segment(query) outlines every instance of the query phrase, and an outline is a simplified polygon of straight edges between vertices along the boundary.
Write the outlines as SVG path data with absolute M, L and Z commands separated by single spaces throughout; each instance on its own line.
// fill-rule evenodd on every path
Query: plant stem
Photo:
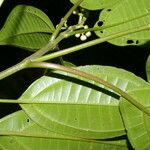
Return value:
M 55 52 L 51 54 L 46 55 L 36 59 L 32 60 L 32 62 L 39 62 L 48 60 L 61 56 L 71 53 L 76 51 L 81 50 L 88 47 L 104 42 L 110 40 L 121 37 L 122 36 L 127 35 L 138 32 L 145 30 L 149 30 L 150 29 L 150 25 L 149 24 L 147 25 L 138 27 L 133 29 L 129 29 L 129 30 L 117 33 L 101 38 L 96 39 L 82 44 L 75 46 L 62 50 L 61 50 L 57 52 Z M 71 33 L 68 33 L 68 37 L 70 34 Z
M 26 68 L 28 63 L 27 59 L 26 61 L 23 61 L 5 70 L 0 72 L 0 80 L 1 80 L 6 77 L 13 74 L 14 73 L 15 73 L 21 70 Z
M 65 38 L 66 38 L 66 35 L 68 31 L 65 31 L 63 32 L 53 41 L 49 43 L 45 46 L 39 50 L 39 51 L 24 59 L 24 60 L 17 64 L 1 72 L 0 73 L 0 80 L 1 80 L 6 77 L 19 71 L 23 69 L 27 68 L 28 64 L 32 62 L 31 61 L 35 59 L 36 58 L 37 58 L 42 55 L 48 50 L 55 48 L 59 42 Z
M 86 43 L 82 44 L 57 52 L 56 52 L 52 54 L 41 57 L 40 56 L 44 55 L 44 54 L 53 49 L 57 46 L 57 45 L 63 38 L 68 37 L 79 32 L 83 31 L 81 29 L 80 31 L 68 32 L 68 34 L 63 37 L 62 35 L 58 36 L 57 40 L 56 38 L 64 23 L 70 16 L 72 13 L 76 8 L 83 0 L 79 0 L 68 12 L 64 17 L 59 24 L 57 28 L 53 34 L 49 43 L 45 46 L 21 62 L 12 67 L 9 68 L 1 72 L 0 73 L 0 80 L 16 72 L 26 68 L 26 66 L 25 64 L 30 62 L 31 61 L 35 62 L 44 61 L 50 59 L 51 59 L 68 54 L 72 52 L 78 51 L 78 50 L 86 48 L 90 46 L 95 45 L 99 43 L 101 43 L 105 41 L 110 40 L 114 38 L 116 38 L 124 35 L 133 33 L 148 29 L 149 29 L 149 25 L 143 26 L 145 27 L 140 27 L 135 29 L 131 29 L 127 31 L 121 32 L 117 34 L 115 34 L 99 39 L 94 40 Z M 89 29 L 89 31 L 96 30 L 102 30 L 102 29 L 114 26 L 115 26 L 115 24 L 107 27 L 106 26 L 101 28 L 101 29 L 97 28 Z M 144 16 L 148 14 L 146 14 L 141 16 L 139 17 L 142 17 Z M 116 25 L 120 24 L 121 23 L 117 23 Z M 84 31 L 85 33 L 85 30 L 83 30 Z M 136 17 L 135 19 L 137 19 Z
M 49 40 L 52 41 L 57 37 L 57 36 L 61 30 L 61 29 L 64 24 L 66 20 L 67 22 L 67 20 L 71 15 L 74 10 L 80 5 L 83 0 L 78 0 L 76 4 L 70 9 L 64 17 L 64 19 L 63 17 L 60 23 L 59 23 L 56 29 L 52 35 L 51 39 Z
M 106 37 L 96 39 L 76 46 L 72 47 L 50 54 L 44 56 L 39 58 L 38 57 L 44 54 L 46 51 L 47 50 L 53 49 L 60 41 L 68 36 L 69 36 L 69 32 L 62 33 L 53 41 L 49 43 L 44 47 L 40 50 L 34 54 L 26 58 L 26 59 L 12 67 L 9 68 L 1 72 L 0 73 L 0 80 L 20 70 L 25 69 L 27 64 L 31 62 L 37 62 L 49 60 L 54 58 L 68 54 L 76 51 L 81 50 L 83 49 L 97 44 L 100 43 L 116 38 L 133 33 L 138 32 L 145 30 L 148 30 L 150 27 L 150 25 L 146 25 L 141 27 L 140 27 L 126 31 L 113 34 Z
M 79 0 L 68 12 L 61 21 L 58 26 L 58 27 L 52 35 L 50 42 L 39 50 L 19 63 L 14 66 L 11 67 L 1 72 L 0 73 L 0 80 L 21 70 L 26 68 L 26 64 L 29 63 L 30 63 L 30 61 L 43 55 L 49 51 L 55 48 L 59 42 L 65 38 L 65 34 L 60 34 L 57 39 L 56 37 L 60 31 L 62 26 L 63 26 L 64 22 L 69 18 L 72 13 L 78 6 L 83 0 Z
M 59 33 L 61 30 L 62 26 L 63 26 L 65 21 L 67 21 L 67 20 L 75 9 L 78 7 L 83 0 L 79 0 L 67 13 L 58 25 L 58 26 L 52 35 L 50 40 L 48 44 L 42 48 L 32 55 L 29 57 L 32 59 L 37 58 L 43 55 L 49 51 L 56 47 L 56 46 L 63 38 L 60 40 L 58 40 L 59 42 L 56 41 L 56 38 Z
M 36 63 L 32 63 L 27 67 L 36 68 L 47 68 L 51 69 L 58 70 L 73 74 L 79 76 L 83 77 L 96 82 L 103 85 L 117 93 L 120 94 L 120 95 L 131 103 L 143 112 L 147 114 L 148 115 L 150 115 L 150 111 L 148 109 L 138 102 L 132 97 L 125 92 L 115 86 L 104 80 L 95 76 L 84 72 L 76 69 L 71 68 L 56 64 L 44 62 L 34 62 Z
M 51 41 L 46 45 L 36 52 L 30 56 L 25 59 L 35 60 L 34 59 L 39 57 L 43 55 L 49 51 L 54 49 L 58 44 L 58 43 L 64 39 L 65 38 L 65 34 L 61 33 L 55 40 Z
M 31 56 L 32 58 L 36 58 L 41 56 L 48 52 L 49 51 L 56 47 L 56 46 L 61 40 L 60 41 L 55 43 L 55 40 L 54 40 L 60 31 L 62 26 L 63 26 L 64 22 L 69 18 L 72 13 L 76 8 L 83 0 L 79 0 L 81 1 L 77 1 L 79 2 L 75 4 L 68 12 L 61 21 L 54 33 L 52 35 L 50 42 L 44 47 Z M 68 32 L 68 34 L 66 34 L 66 38 L 76 34 L 78 33 L 82 33 L 90 31 L 99 31 L 109 28 L 119 25 L 130 22 L 131 21 L 139 19 L 144 17 L 150 14 L 148 13 L 145 14 L 141 16 L 136 17 L 122 22 L 115 23 L 110 25 L 99 27 L 97 27 L 86 29 L 77 30 L 77 31 Z M 100 42 L 101 43 L 104 41 Z

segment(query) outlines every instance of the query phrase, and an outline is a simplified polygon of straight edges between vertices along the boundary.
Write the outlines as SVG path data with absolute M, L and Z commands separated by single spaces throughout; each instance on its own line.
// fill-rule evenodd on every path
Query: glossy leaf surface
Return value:
M 33 122 L 24 112 L 25 111 L 19 111 L 1 119 L 0 122 L 0 135 L 9 135 L 10 133 L 10 136 L 0 136 L 0 147 L 1 149 L 10 150 L 28 150 L 26 149 L 35 150 L 51 149 L 54 150 L 88 150 L 86 149 L 99 150 L 109 149 L 118 150 L 123 150 L 127 149 L 125 140 L 115 141 L 108 141 L 110 142 L 102 141 L 92 141 L 74 138 L 75 137 L 67 137 L 49 131 L 43 128 L 42 128 Z M 17 136 L 12 136 L 14 135 L 19 135 Z
M 29 102 L 40 101 L 50 102 L 65 103 L 66 104 L 22 104 L 21 106 L 32 119 L 39 124 L 46 128 L 58 133 L 82 137 L 91 138 L 96 138 L 101 139 L 110 138 L 118 136 L 125 134 L 125 130 L 120 114 L 118 106 L 118 102 L 119 96 L 112 92 L 107 91 L 105 87 L 94 82 L 86 80 L 80 81 L 84 79 L 80 77 L 73 78 L 69 77 L 71 75 L 65 76 L 61 75 L 59 74 L 54 74 L 54 77 L 47 77 L 45 76 L 34 82 L 25 92 L 20 99 L 25 100 Z M 101 78 L 113 84 L 125 91 L 128 89 L 132 89 L 139 86 L 145 86 L 148 84 L 146 82 L 133 74 L 121 69 L 111 67 L 95 66 L 87 66 L 79 67 L 78 69 L 92 74 Z M 63 79 L 56 79 L 61 78 Z
M 135 148 L 137 150 L 146 150 L 150 149 L 150 116 L 148 116 L 134 106 L 123 99 L 121 99 L 120 104 L 121 114 L 122 114 L 126 129 L 127 129 L 127 134 L 130 141 L 134 149 Z M 128 92 L 131 96 L 138 100 L 140 103 L 149 108 L 150 108 L 150 88 L 146 89 L 140 89 Z
M 106 8 L 111 6 L 115 4 L 120 1 L 122 0 L 94 0 L 94 3 L 93 0 L 84 0 L 81 4 L 80 6 L 89 10 L 96 10 Z M 74 4 L 79 0 L 69 0 Z
M 109 35 L 126 31 L 139 28 L 139 27 L 147 25 L 150 23 L 150 5 L 149 0 L 134 0 L 130 1 L 128 0 L 124 0 L 110 8 L 109 7 L 103 10 L 100 14 L 99 20 L 97 21 L 96 26 L 103 26 L 101 27 L 115 25 L 114 27 L 110 27 L 105 29 L 102 31 L 96 31 L 96 34 L 100 37 L 105 37 Z M 108 41 L 109 42 L 113 44 L 121 46 L 132 45 L 149 45 L 150 30 L 145 30 L 143 31 L 138 32 L 131 34 L 125 35 L 121 37 Z
M 54 27 L 52 23 L 46 14 L 45 14 L 40 10 L 31 6 L 23 5 L 19 5 L 15 7 L 10 14 L 0 32 L 0 45 L 9 45 L 16 46 L 27 49 L 34 50 L 41 48 L 43 46 L 49 41 L 51 34 L 54 30 Z

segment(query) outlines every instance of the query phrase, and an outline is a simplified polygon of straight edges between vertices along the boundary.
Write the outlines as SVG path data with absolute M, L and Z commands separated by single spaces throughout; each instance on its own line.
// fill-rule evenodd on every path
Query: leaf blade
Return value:
M 27 49 L 33 50 L 41 48 L 41 47 L 47 43 L 51 35 L 55 29 L 50 19 L 40 10 L 34 7 L 25 5 L 17 5 L 12 11 L 8 17 L 5 23 L 0 32 L 0 45 L 9 45 L 16 46 Z
M 150 122 L 150 117 L 145 114 L 134 106 L 122 98 L 121 97 L 120 106 L 121 114 L 122 114 L 124 122 L 125 122 L 125 126 L 127 130 L 127 134 L 130 141 L 133 147 L 134 148 L 138 150 L 145 150 L 150 148 L 150 132 L 149 128 Z M 136 99 L 142 104 L 147 107 L 149 107 L 150 105 L 149 99 L 150 97 L 150 88 L 141 88 L 131 91 L 128 92 L 130 95 Z
M 110 26 L 114 24 L 115 26 L 105 29 L 102 31 L 96 31 L 97 36 L 101 37 L 105 37 L 111 34 L 116 34 L 120 32 L 126 31 L 147 25 L 149 24 L 150 9 L 149 5 L 148 0 L 141 1 L 135 0 L 131 1 L 122 1 L 111 8 L 110 9 L 108 8 L 104 9 L 100 15 L 99 19 L 95 25 L 95 26 L 99 26 L 97 25 L 100 24 L 100 26 Z M 149 45 L 149 37 L 150 33 L 149 30 L 144 30 L 136 33 L 130 34 L 117 38 L 107 41 L 110 42 L 112 44 L 122 46 L 132 45 L 136 45 L 138 46 L 142 45 L 146 46 Z
M 31 105 L 29 104 L 21 104 L 21 106 L 32 119 L 36 122 L 43 125 L 46 129 L 50 126 L 51 130 L 64 134 L 72 135 L 81 137 L 92 138 L 103 138 L 101 139 L 116 137 L 125 134 L 124 126 L 121 118 L 118 105 L 119 103 L 115 93 L 106 91 L 103 86 L 97 87 L 96 83 L 86 80 L 91 83 L 83 82 L 79 81 L 78 79 L 83 79 L 78 77 L 77 82 L 71 78 L 64 78 L 63 74 L 58 74 L 64 79 L 62 80 L 56 78 L 60 76 L 48 77 L 43 77 L 36 82 L 31 85 L 28 89 L 19 99 L 25 99 L 37 101 L 45 101 L 69 103 L 70 102 L 77 105 L 61 105 L 55 104 L 51 105 L 43 104 L 42 105 L 36 104 Z M 146 86 L 147 84 L 146 82 L 126 71 L 111 67 L 95 66 L 89 66 L 79 67 L 80 70 L 93 74 L 102 78 L 110 82 L 123 90 L 131 89 L 140 86 Z
M 123 150 L 127 149 L 126 140 L 114 141 L 108 141 L 110 142 L 102 141 L 92 141 L 84 139 L 80 139 L 73 137 L 68 137 L 51 132 L 43 128 L 42 128 L 33 122 L 24 112 L 25 111 L 19 111 L 5 117 L 0 120 L 0 135 L 4 135 L 0 137 L 0 148 L 7 149 L 15 150 L 18 149 L 30 149 L 34 150 L 51 149 L 55 150 L 59 149 L 66 150 L 66 149 L 70 150 L 79 149 L 77 150 L 85 149 L 85 150 L 89 148 L 96 150 L 97 149 L 103 150 L 105 148 L 112 148 L 115 150 Z M 15 136 L 17 135 L 14 133 L 18 133 L 19 136 Z M 7 135 L 11 134 L 9 135 L 11 136 L 3 136 L 7 134 Z

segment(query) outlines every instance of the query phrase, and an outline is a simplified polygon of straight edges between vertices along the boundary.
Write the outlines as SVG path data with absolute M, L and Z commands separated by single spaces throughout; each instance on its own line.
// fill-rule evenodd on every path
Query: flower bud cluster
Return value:
M 83 29 L 88 29 L 89 28 L 88 25 L 84 25 L 87 18 L 85 17 L 83 13 L 78 11 L 79 10 L 77 10 L 73 11 L 74 16 L 75 15 L 78 15 L 79 16 L 78 25 L 79 28 L 77 29 L 85 28 Z M 76 38 L 80 38 L 81 42 L 82 41 L 88 40 L 86 39 L 91 36 L 91 32 L 89 31 L 85 33 L 79 33 L 75 34 L 75 35 Z
M 89 31 L 85 33 L 79 33 L 75 34 L 76 39 L 77 38 L 80 38 L 81 42 L 82 41 L 88 40 L 86 39 L 91 36 L 91 32 Z M 84 25 L 83 27 L 84 29 L 88 29 L 88 25 Z

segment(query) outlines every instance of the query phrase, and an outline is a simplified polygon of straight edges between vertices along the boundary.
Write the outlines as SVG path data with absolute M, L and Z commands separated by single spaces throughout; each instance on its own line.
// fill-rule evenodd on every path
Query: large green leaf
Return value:
M 146 73 L 148 82 L 150 82 L 150 54 L 149 56 L 146 63 Z
M 86 150 L 90 149 L 95 150 L 103 150 L 108 149 L 119 150 L 123 150 L 127 149 L 126 141 L 125 140 L 111 141 L 97 141 L 95 140 L 91 141 L 87 139 L 81 139 L 73 137 L 68 137 L 51 132 L 43 128 L 42 128 L 33 122 L 24 112 L 25 111 L 19 111 L 17 112 L 12 114 L 8 116 L 1 119 L 0 122 L 0 135 L 4 135 L 0 137 L 0 149 L 5 150 L 25 150 L 29 149 L 30 150 L 41 150 L 45 149 L 60 150 Z M 8 135 L 10 136 L 5 136 Z M 15 135 L 17 136 L 12 136 Z
M 80 6 L 87 9 L 92 10 L 96 10 L 106 8 L 111 6 L 115 4 L 120 1 L 122 0 L 93 0 L 95 1 L 91 0 L 84 0 L 81 4 Z M 79 0 L 69 0 L 74 4 Z
M 48 77 L 44 76 L 33 83 L 25 92 L 20 98 L 29 102 L 39 101 L 65 103 L 65 105 L 61 104 L 52 104 L 54 105 L 46 104 L 22 104 L 21 106 L 30 117 L 36 122 L 46 128 L 58 133 L 71 135 L 81 137 L 102 139 L 116 137 L 125 134 L 124 126 L 121 118 L 118 106 L 118 101 L 119 97 L 115 93 L 104 90 L 105 87 L 99 85 L 92 81 L 84 80 L 85 82 L 81 81 L 82 77 L 76 77 L 76 80 L 70 77 L 62 76 L 62 80 L 58 79 L 60 75 L 55 74 L 54 77 Z M 132 89 L 139 86 L 147 86 L 146 82 L 133 74 L 121 69 L 111 67 L 95 66 L 89 66 L 79 67 L 78 69 L 95 75 L 96 76 L 100 77 L 116 86 L 124 91 L 128 89 Z M 73 104 L 75 105 L 70 105 L 69 103 Z M 66 75 L 70 76 L 69 74 Z
M 27 49 L 33 50 L 41 48 L 44 45 L 49 41 L 51 34 L 54 30 L 54 27 L 52 23 L 46 14 L 45 14 L 40 10 L 34 7 L 25 5 L 17 5 L 12 11 L 6 21 L 3 27 L 0 32 L 0 45 L 11 45 L 16 46 Z
M 130 1 L 128 0 L 124 0 L 119 3 L 118 3 L 111 8 L 104 9 L 100 15 L 99 19 L 96 24 L 95 26 L 108 26 L 115 25 L 114 27 L 110 27 L 105 29 L 102 31 L 96 31 L 96 34 L 100 37 L 105 37 L 111 34 L 114 34 L 120 32 L 127 31 L 130 29 L 136 29 L 136 28 L 150 24 L 150 5 L 149 0 L 134 0 Z M 132 45 L 138 45 L 149 44 L 150 31 L 148 30 L 143 30 L 145 31 L 138 32 L 131 34 L 126 35 L 109 41 L 107 41 L 113 44 L 121 46 Z
M 137 150 L 149 150 L 150 148 L 150 116 L 149 116 L 145 114 L 130 103 L 123 99 L 121 99 L 120 104 L 121 114 L 122 114 L 126 129 L 127 129 L 127 134 L 130 141 L 134 149 L 135 148 Z M 150 88 L 141 89 L 139 88 L 138 90 L 130 91 L 127 93 L 129 94 L 136 99 L 142 104 L 147 107 L 150 107 Z

